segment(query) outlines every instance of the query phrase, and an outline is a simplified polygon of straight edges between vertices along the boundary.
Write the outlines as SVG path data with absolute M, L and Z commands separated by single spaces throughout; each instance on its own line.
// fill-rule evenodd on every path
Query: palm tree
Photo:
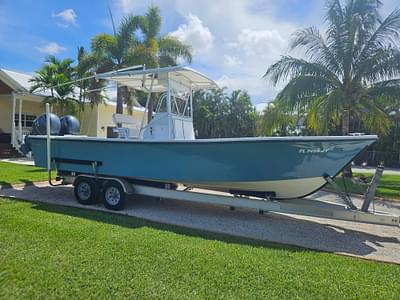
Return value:
M 94 37 L 91 43 L 92 50 L 99 60 L 103 62 L 102 66 L 107 65 L 109 70 L 127 67 L 132 65 L 145 64 L 147 68 L 176 65 L 178 58 L 182 58 L 188 62 L 192 60 L 191 47 L 170 36 L 160 36 L 161 22 L 161 18 L 159 8 L 152 5 L 144 16 L 130 15 L 124 18 L 114 35 L 106 34 L 101 34 Z M 118 87 L 117 92 L 117 104 L 116 113 L 123 113 L 123 104 L 129 101 L 130 95 L 127 89 L 123 87 Z M 153 101 L 149 102 L 149 119 L 151 118 L 153 107 Z M 140 34 L 137 34 L 139 29 Z
M 128 51 L 135 41 L 135 32 L 138 28 L 140 20 L 139 16 L 128 15 L 122 22 L 117 32 L 114 29 L 114 35 L 107 34 L 105 33 L 97 35 L 91 39 L 91 44 L 92 54 L 89 59 L 92 61 L 92 65 L 96 67 L 96 72 L 102 71 L 109 71 L 123 68 L 129 64 L 126 60 Z M 126 95 L 124 87 L 118 86 L 117 89 L 117 102 L 116 113 L 123 113 L 123 105 Z
M 254 136 L 256 129 L 256 125 L 257 115 L 254 107 L 251 101 L 250 95 L 246 91 L 240 90 L 235 90 L 231 92 L 231 94 L 226 96 L 227 107 L 226 118 L 226 137 L 247 137 Z
M 32 92 L 38 90 L 44 91 L 50 90 L 50 96 L 45 96 L 44 102 L 54 105 L 60 114 L 71 113 L 76 113 L 76 106 L 77 102 L 73 95 L 74 91 L 73 83 L 69 84 L 73 78 L 74 69 L 72 66 L 73 60 L 69 59 L 60 60 L 53 56 L 46 57 L 42 68 L 37 71 L 35 76 L 30 80 L 33 84 L 30 90 Z
M 197 134 L 196 134 L 198 138 L 215 138 L 224 137 L 226 126 L 224 119 L 227 109 L 227 104 L 225 100 L 226 96 L 224 93 L 224 89 L 213 89 L 215 90 L 206 91 L 200 90 L 195 92 L 193 98 L 193 124 Z
M 82 111 L 84 108 L 84 104 L 88 102 L 92 105 L 103 103 L 105 99 L 105 96 L 101 94 L 105 87 L 105 82 L 91 78 L 95 72 L 107 71 L 103 68 L 107 67 L 102 59 L 100 59 L 93 53 L 89 53 L 85 51 L 84 47 L 80 46 L 82 47 L 78 47 L 77 58 L 77 64 L 75 67 L 74 79 L 76 80 L 75 84 L 79 91 L 79 101 Z
M 355 120 L 361 123 L 367 130 L 380 134 L 386 134 L 390 127 L 390 120 L 385 111 L 386 107 L 400 100 L 400 50 L 398 46 L 400 34 L 400 9 L 396 9 L 382 20 L 379 14 L 380 0 L 348 0 L 343 7 L 341 0 L 328 0 L 326 16 L 327 28 L 325 34 L 321 34 L 317 28 L 311 27 L 300 30 L 293 35 L 290 46 L 290 50 L 302 50 L 305 58 L 296 58 L 292 56 L 284 56 L 278 61 L 269 67 L 264 76 L 275 86 L 279 83 L 286 82 L 286 85 L 277 97 L 277 101 L 282 109 L 288 112 L 295 112 L 303 109 L 307 111 L 307 125 L 317 133 L 328 133 L 329 126 L 340 126 L 343 135 L 348 135 Z
M 298 122 L 302 115 L 287 112 L 280 108 L 278 101 L 274 101 L 270 102 L 259 117 L 257 127 L 257 132 L 259 135 L 276 136 L 284 136 L 293 135 L 295 132 L 296 126 Z
M 198 138 L 212 138 L 233 137 L 254 136 L 255 132 L 257 115 L 251 102 L 249 94 L 245 91 L 239 90 L 235 90 L 228 94 L 225 93 L 225 88 L 206 91 L 195 91 L 193 99 L 194 113 L 193 117 L 194 125 Z

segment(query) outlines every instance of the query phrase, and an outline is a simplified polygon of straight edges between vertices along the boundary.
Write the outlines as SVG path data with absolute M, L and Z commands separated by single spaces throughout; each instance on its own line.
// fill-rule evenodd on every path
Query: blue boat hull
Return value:
M 229 191 L 247 191 L 271 193 L 278 199 L 303 197 L 319 189 L 325 184 L 324 175 L 335 176 L 361 151 L 376 140 L 376 136 L 344 137 L 314 137 L 258 138 L 158 141 L 140 140 L 128 140 L 66 136 L 68 137 L 51 137 L 51 158 L 56 160 L 57 171 L 93 174 L 93 167 L 84 161 L 96 161 L 98 175 L 130 178 L 141 180 L 184 184 L 190 186 Z M 46 167 L 47 159 L 46 140 L 45 136 L 31 136 L 30 141 L 36 166 Z

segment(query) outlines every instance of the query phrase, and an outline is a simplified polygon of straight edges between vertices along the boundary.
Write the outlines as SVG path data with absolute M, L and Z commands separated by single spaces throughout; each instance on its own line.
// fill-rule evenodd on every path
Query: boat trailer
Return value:
M 169 190 L 145 186 L 133 185 L 135 194 L 157 197 L 164 199 L 169 199 L 210 204 L 227 206 L 232 209 L 237 208 L 248 208 L 257 210 L 262 214 L 266 212 L 283 213 L 342 220 L 386 225 L 399 226 L 400 222 L 399 217 L 375 212 L 376 213 L 352 209 L 345 205 L 337 203 L 321 201 L 312 199 L 296 199 L 283 201 L 267 199 L 257 199 L 246 197 L 226 195 L 220 195 L 191 191 Z
M 285 200 L 281 201 L 270 198 L 257 198 L 240 195 L 232 195 L 215 192 L 209 193 L 196 190 L 189 187 L 176 187 L 170 184 L 162 184 L 155 186 L 130 181 L 126 178 L 112 177 L 98 175 L 97 170 L 99 161 L 76 161 L 72 163 L 84 163 L 92 166 L 92 174 L 59 173 L 57 178 L 63 182 L 57 185 L 73 184 L 75 196 L 80 203 L 90 204 L 96 201 L 99 196 L 102 198 L 106 207 L 113 210 L 123 209 L 126 195 L 137 195 L 182 201 L 227 206 L 232 210 L 238 208 L 256 209 L 260 214 L 267 212 L 289 214 L 367 223 L 394 226 L 400 226 L 400 217 L 380 212 L 370 211 L 369 206 L 373 201 L 376 189 L 383 172 L 383 166 L 378 167 L 365 195 L 361 210 L 356 207 L 347 193 L 343 191 L 330 176 L 324 176 L 325 180 L 335 189 L 342 203 L 329 202 L 308 198 Z M 51 156 L 51 143 L 49 109 L 49 105 L 46 103 L 47 123 L 47 166 L 49 183 L 53 186 L 51 174 L 53 168 L 57 169 L 58 162 L 65 162 Z
M 224 206 L 229 207 L 232 211 L 236 208 L 255 209 L 261 214 L 268 212 L 307 216 L 375 224 L 394 226 L 400 226 L 400 217 L 378 212 L 372 212 L 368 210 L 368 204 L 372 202 L 371 194 L 366 194 L 363 204 L 361 209 L 358 209 L 351 201 L 350 197 L 346 195 L 346 200 L 340 197 L 343 203 L 330 202 L 309 198 L 286 200 L 263 199 L 237 195 L 233 195 L 217 192 L 209 192 L 205 190 L 192 189 L 188 187 L 178 187 L 178 189 L 171 188 L 170 184 L 166 184 L 161 187 L 156 187 L 132 183 L 123 178 L 107 177 L 103 177 L 90 174 L 81 174 L 77 176 L 62 176 L 63 184 L 73 184 L 76 197 L 80 203 L 85 203 L 85 199 L 82 199 L 82 184 L 87 187 L 97 185 L 96 189 L 102 198 L 106 207 L 113 210 L 119 210 L 123 208 L 126 195 L 146 196 L 161 199 L 167 199 L 188 202 L 192 202 Z M 378 175 L 373 178 L 379 178 Z M 350 201 L 351 207 L 347 201 Z

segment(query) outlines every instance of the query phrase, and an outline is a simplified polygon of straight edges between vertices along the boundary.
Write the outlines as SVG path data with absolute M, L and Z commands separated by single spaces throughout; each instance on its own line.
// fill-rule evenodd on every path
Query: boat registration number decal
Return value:
M 298 150 L 298 153 L 303 154 L 309 154 L 322 153 L 326 153 L 332 150 L 331 148 L 302 148 Z

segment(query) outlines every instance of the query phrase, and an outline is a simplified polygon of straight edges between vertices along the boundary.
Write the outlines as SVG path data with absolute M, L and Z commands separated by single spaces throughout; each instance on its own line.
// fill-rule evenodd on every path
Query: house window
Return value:
M 36 116 L 32 114 L 26 113 L 22 113 L 21 115 L 21 119 L 22 127 L 32 127 L 33 122 L 36 118 Z M 15 114 L 15 125 L 18 126 L 19 126 L 19 114 Z

